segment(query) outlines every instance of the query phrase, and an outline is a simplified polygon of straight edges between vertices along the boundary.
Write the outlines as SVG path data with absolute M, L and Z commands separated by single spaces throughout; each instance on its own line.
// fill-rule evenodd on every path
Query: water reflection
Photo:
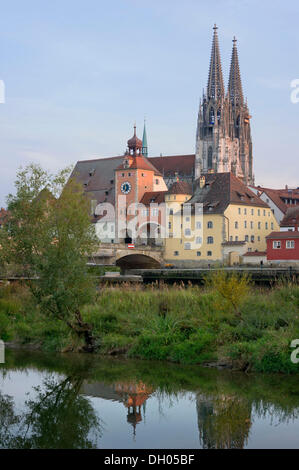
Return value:
M 29 398 L 25 400 L 23 411 L 18 413 L 14 404 L 13 397 L 0 394 L 0 448 L 22 448 L 26 449 L 39 448 L 95 448 L 97 439 L 90 440 L 89 436 L 92 429 L 95 438 L 100 434 L 101 428 L 100 421 L 88 400 L 79 394 L 83 379 L 75 376 L 59 380 L 52 374 L 43 380 L 41 386 L 34 387 L 34 398 Z
M 198 420 L 199 436 L 202 447 L 208 449 L 243 449 L 247 445 L 251 423 L 251 406 L 249 400 L 232 395 L 221 395 L 214 397 L 198 394 L 196 400 Z
M 175 447 L 216 449 L 241 448 L 258 446 L 262 436 L 267 434 L 266 447 L 276 447 L 282 443 L 284 447 L 299 447 L 294 430 L 299 430 L 299 380 L 295 377 L 265 376 L 222 372 L 194 367 L 186 367 L 161 363 L 109 360 L 87 356 L 58 356 L 28 353 L 24 354 L 9 351 L 6 364 L 0 371 L 0 448 L 64 448 L 135 447 Z M 22 380 L 25 373 L 30 385 L 28 394 L 18 403 Z

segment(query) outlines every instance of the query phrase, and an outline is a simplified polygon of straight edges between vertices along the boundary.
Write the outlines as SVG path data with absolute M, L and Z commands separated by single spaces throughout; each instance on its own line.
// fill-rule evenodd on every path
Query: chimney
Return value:
M 201 176 L 200 179 L 199 184 L 201 190 L 204 186 L 205 188 L 205 176 Z

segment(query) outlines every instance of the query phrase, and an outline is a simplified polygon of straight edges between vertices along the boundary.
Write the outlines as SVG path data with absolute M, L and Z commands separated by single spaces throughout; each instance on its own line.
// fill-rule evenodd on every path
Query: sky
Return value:
M 32 162 L 39 163 L 45 168 L 54 172 L 79 160 L 120 155 L 125 151 L 127 141 L 132 135 L 135 120 L 137 125 L 137 135 L 142 138 L 143 122 L 146 117 L 149 156 L 186 154 L 194 153 L 197 115 L 200 96 L 207 83 L 213 28 L 217 23 L 224 79 L 227 86 L 232 46 L 232 37 L 236 36 L 244 95 L 247 96 L 251 116 L 255 180 L 257 184 L 270 187 L 299 186 L 298 169 L 299 105 L 291 102 L 291 82 L 299 77 L 299 2 L 295 0 L 134 0 L 25 0 L 1 1 L 0 28 L 0 78 L 5 84 L 5 103 L 0 103 L 0 147 L 1 151 L 0 206 L 5 204 L 6 194 L 13 192 L 16 170 Z

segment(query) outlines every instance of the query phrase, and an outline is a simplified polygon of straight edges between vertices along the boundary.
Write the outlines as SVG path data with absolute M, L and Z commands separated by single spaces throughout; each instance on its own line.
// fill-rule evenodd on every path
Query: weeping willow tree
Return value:
M 23 273 L 32 279 L 28 283 L 35 300 L 43 314 L 62 321 L 77 335 L 82 339 L 84 344 L 83 349 L 90 352 L 94 350 L 94 341 L 90 325 L 83 321 L 81 313 L 83 305 L 93 301 L 96 292 L 94 283 L 89 274 L 86 260 L 93 252 L 97 243 L 96 237 L 90 222 L 89 201 L 84 194 L 82 186 L 74 180 L 67 180 L 69 173 L 69 169 L 64 170 L 55 175 L 50 174 L 37 165 L 32 164 L 18 172 L 15 184 L 16 191 L 14 195 L 9 195 L 7 199 L 9 215 L 9 220 L 0 234 L 1 258 L 4 263 L 16 263 L 22 266 Z

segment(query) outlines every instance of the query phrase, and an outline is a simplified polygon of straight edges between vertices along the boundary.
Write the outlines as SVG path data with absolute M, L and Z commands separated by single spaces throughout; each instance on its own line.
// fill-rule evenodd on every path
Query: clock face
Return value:
M 124 182 L 123 184 L 122 182 L 121 189 L 122 193 L 127 194 L 131 191 L 131 184 L 128 182 Z

